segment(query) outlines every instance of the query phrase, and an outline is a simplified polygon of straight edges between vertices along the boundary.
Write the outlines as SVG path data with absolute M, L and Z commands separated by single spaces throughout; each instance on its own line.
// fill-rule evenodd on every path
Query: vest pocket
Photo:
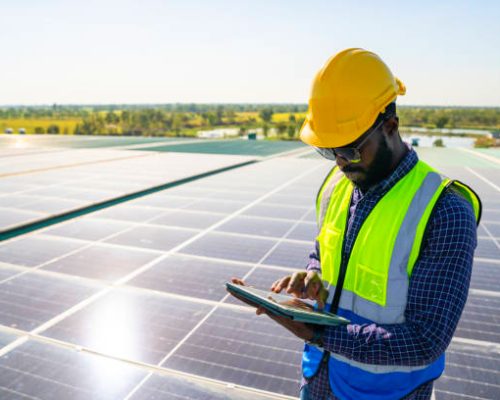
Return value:
M 355 274 L 354 291 L 357 295 L 385 307 L 386 301 L 387 279 L 386 275 L 361 264 L 357 264 L 356 267 Z
M 335 285 L 338 275 L 341 241 L 341 231 L 332 224 L 325 224 L 317 238 L 320 245 L 320 258 L 322 274 L 323 279 Z

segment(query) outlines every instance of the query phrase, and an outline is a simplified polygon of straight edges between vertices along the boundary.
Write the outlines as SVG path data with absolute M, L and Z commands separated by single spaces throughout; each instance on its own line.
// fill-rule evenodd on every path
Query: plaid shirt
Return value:
M 435 211 L 429 222 L 427 234 L 422 245 L 420 256 L 413 269 L 408 290 L 408 298 L 405 314 L 406 322 L 402 324 L 386 325 L 349 325 L 342 327 L 329 327 L 324 331 L 323 340 L 325 349 L 359 362 L 383 365 L 415 366 L 428 364 L 435 360 L 445 351 L 451 340 L 466 302 L 471 274 L 474 250 L 477 244 L 476 223 L 473 209 L 467 201 L 449 189 L 441 198 L 436 205 Z M 353 192 L 345 240 L 345 247 L 343 258 L 347 259 L 353 247 L 355 239 L 363 222 L 382 196 L 416 165 L 418 158 L 416 152 L 411 149 L 391 175 L 364 194 L 356 187 Z M 338 399 L 329 388 L 327 368 L 323 367 L 319 373 L 309 380 L 303 379 L 302 385 L 308 384 L 309 395 L 312 400 Z M 428 382 L 404 398 L 414 400 L 425 400 L 431 397 L 433 382 Z M 316 251 L 311 254 L 307 270 L 320 270 L 319 246 L 316 242 Z

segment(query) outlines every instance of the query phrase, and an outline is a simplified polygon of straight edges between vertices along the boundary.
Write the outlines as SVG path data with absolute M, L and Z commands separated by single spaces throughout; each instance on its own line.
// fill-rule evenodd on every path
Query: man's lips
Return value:
M 358 167 L 346 166 L 345 167 L 341 168 L 343 167 L 340 168 L 343 173 L 352 173 L 363 172 L 363 169 Z

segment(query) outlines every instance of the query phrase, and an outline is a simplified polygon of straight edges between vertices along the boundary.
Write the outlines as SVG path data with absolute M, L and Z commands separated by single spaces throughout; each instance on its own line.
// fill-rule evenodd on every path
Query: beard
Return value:
M 381 135 L 380 138 L 379 145 L 371 164 L 367 167 L 362 167 L 355 164 L 348 164 L 341 169 L 348 179 L 352 181 L 361 191 L 366 192 L 368 189 L 384 179 L 392 172 L 392 159 L 393 155 L 388 145 L 385 135 Z

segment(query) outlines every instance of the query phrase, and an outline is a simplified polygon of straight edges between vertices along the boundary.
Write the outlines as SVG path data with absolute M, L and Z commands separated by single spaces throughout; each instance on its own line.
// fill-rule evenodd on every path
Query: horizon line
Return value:
M 101 107 L 114 106 L 142 106 L 149 107 L 154 106 L 177 105 L 222 105 L 226 106 L 235 105 L 274 106 L 272 105 L 281 106 L 287 105 L 294 106 L 302 106 L 307 107 L 307 103 L 289 102 L 172 102 L 158 103 L 154 102 L 148 103 L 132 103 L 125 102 L 121 103 L 25 103 L 27 104 L 20 103 L 0 104 L 0 108 L 33 107 L 35 108 L 40 107 L 69 106 L 70 107 L 93 107 L 97 106 Z M 500 108 L 500 105 L 461 105 L 457 104 L 453 105 L 427 104 L 397 104 L 398 107 L 418 107 L 441 108 Z

